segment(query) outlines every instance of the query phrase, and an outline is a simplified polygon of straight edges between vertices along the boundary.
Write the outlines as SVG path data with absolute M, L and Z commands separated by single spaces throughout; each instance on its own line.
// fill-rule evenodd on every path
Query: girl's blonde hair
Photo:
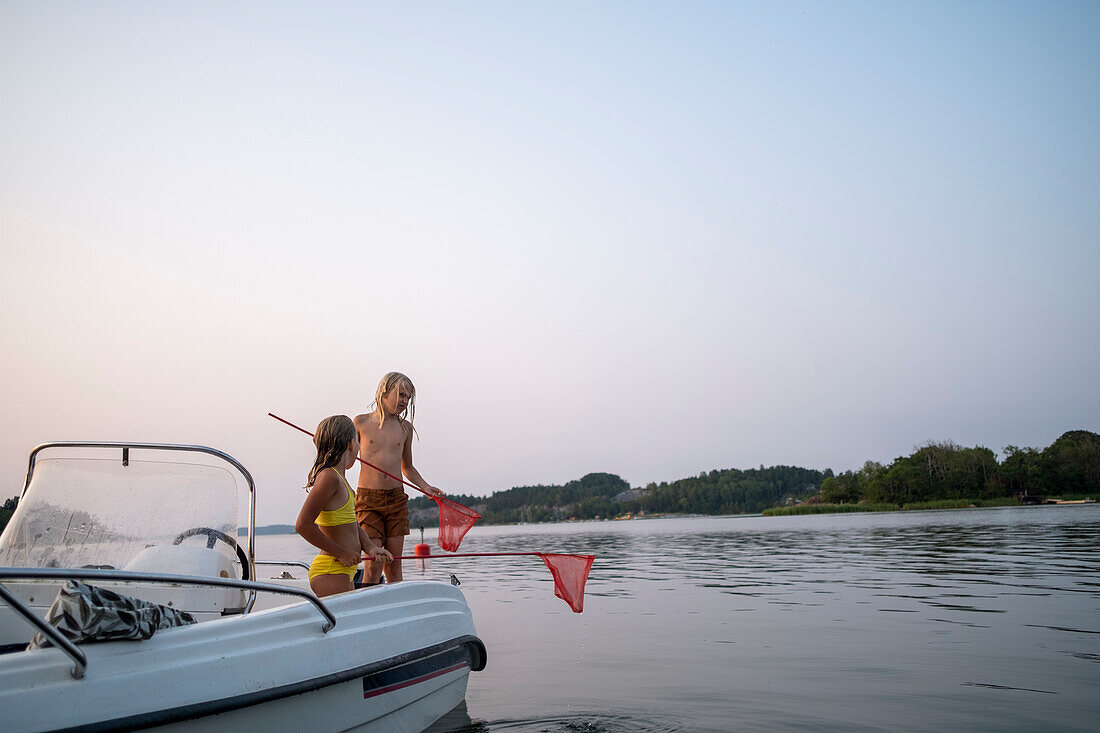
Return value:
M 407 421 L 412 425 L 415 413 L 415 387 L 407 376 L 398 372 L 389 372 L 379 381 L 373 406 L 379 415 L 379 428 L 383 425 L 387 415 L 382 399 L 392 388 L 403 386 L 409 391 L 409 401 L 405 411 L 394 417 L 403 418 L 408 414 Z
M 308 478 L 307 488 L 312 487 L 319 473 L 328 467 L 336 467 L 342 471 L 341 460 L 350 443 L 357 437 L 357 430 L 352 420 L 345 415 L 336 415 L 323 419 L 317 427 L 314 438 L 314 443 L 317 449 L 317 455 L 313 466 L 309 473 Z

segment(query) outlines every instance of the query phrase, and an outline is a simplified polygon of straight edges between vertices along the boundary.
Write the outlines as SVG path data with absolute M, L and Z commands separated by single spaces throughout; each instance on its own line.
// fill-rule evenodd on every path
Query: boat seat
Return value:
M 127 571 L 239 579 L 239 574 L 233 560 L 214 549 L 182 545 L 155 545 L 146 548 L 136 555 L 123 569 Z M 128 595 L 195 614 L 232 612 L 245 605 L 245 594 L 242 590 L 230 588 L 194 586 L 173 586 L 161 584 L 115 586 L 100 584 L 124 595 Z
M 229 578 L 238 578 L 238 574 L 232 560 L 216 550 L 210 548 L 179 545 L 156 545 L 143 549 L 123 568 L 128 571 L 188 575 Z

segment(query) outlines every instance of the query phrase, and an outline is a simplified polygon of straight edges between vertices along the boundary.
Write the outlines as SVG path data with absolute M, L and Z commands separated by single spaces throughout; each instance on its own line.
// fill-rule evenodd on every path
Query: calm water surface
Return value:
M 424 570 L 406 566 L 406 577 L 444 578 L 457 574 L 488 652 L 487 669 L 471 675 L 466 704 L 432 731 L 471 731 L 1004 730 L 1100 731 L 1100 505 L 1089 505 L 794 517 L 732 517 L 473 528 L 461 545 L 464 552 L 554 551 L 596 554 L 581 615 L 553 596 L 552 578 L 538 557 L 432 560 Z M 313 552 L 297 536 L 258 537 L 260 556 L 309 560 Z

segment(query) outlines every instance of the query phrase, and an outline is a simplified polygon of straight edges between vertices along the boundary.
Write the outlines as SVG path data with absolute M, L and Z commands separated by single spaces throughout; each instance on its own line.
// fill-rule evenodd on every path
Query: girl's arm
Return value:
M 358 552 L 342 546 L 325 535 L 315 523 L 319 514 L 333 498 L 336 488 L 344 489 L 332 472 L 326 471 L 321 472 L 303 504 L 295 523 L 295 531 L 306 540 L 324 553 L 332 556 L 345 565 L 352 566 L 359 564 L 360 557 Z
M 430 496 L 435 497 L 441 497 L 445 496 L 444 492 L 428 483 L 420 474 L 414 466 L 412 458 L 412 434 L 411 425 L 409 427 L 402 451 L 401 462 L 402 473 L 407 477 L 410 482 L 419 487 Z M 404 427 L 408 423 L 402 423 Z

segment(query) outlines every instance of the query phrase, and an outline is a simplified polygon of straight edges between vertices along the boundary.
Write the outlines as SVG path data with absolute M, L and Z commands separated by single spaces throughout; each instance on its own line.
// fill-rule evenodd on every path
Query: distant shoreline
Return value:
M 928 511 L 947 511 L 952 510 L 1054 506 L 1068 506 L 1090 505 L 1098 502 L 1094 499 L 1060 500 L 1031 505 L 1018 503 L 1004 504 L 988 502 L 984 504 L 968 503 L 964 505 L 960 503 L 950 506 L 923 506 L 859 507 L 852 505 L 837 505 L 845 508 L 822 507 L 814 511 L 790 511 L 798 507 L 784 508 L 785 510 L 738 514 L 668 514 L 619 517 L 604 519 L 562 520 L 547 522 L 525 522 L 505 524 L 487 524 L 478 526 L 495 527 L 552 524 L 569 524 L 656 520 L 661 519 L 729 518 L 771 517 L 816 514 L 872 513 Z M 296 534 L 293 525 L 277 524 L 256 527 L 256 535 L 279 535 Z M 248 527 L 239 527 L 239 535 L 245 535 Z
M 256 527 L 255 533 L 257 536 L 262 535 L 294 534 L 295 530 L 293 525 L 281 524 L 275 524 Z M 238 527 L 238 535 L 242 536 L 247 534 L 247 526 Z

